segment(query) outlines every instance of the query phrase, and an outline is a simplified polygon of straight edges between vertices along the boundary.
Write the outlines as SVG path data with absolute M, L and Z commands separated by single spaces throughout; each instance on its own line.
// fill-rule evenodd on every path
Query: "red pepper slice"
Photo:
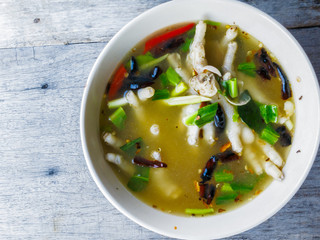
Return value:
M 195 23 L 190 23 L 190 24 L 166 33 L 162 35 L 156 37 L 147 41 L 145 45 L 144 52 L 144 54 L 160 43 L 167 40 L 182 34 L 188 31 L 194 27 Z
M 121 87 L 124 79 L 127 72 L 123 64 L 122 63 L 115 74 L 110 86 L 108 93 L 108 100 L 112 100 L 114 98 Z

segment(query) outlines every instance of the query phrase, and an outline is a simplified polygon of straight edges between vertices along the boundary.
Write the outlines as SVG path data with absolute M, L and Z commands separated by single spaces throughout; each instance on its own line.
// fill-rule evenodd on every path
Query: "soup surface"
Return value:
M 101 139 L 108 162 L 122 183 L 138 198 L 150 206 L 169 213 L 201 216 L 229 211 L 254 198 L 269 185 L 273 178 L 281 181 L 284 177 L 281 170 L 288 155 L 294 130 L 294 106 L 290 86 L 286 76 L 276 58 L 257 40 L 237 26 L 232 26 L 210 21 L 201 21 L 196 23 L 188 23 L 172 26 L 155 33 L 141 42 L 130 51 L 110 80 L 102 100 L 100 119 Z

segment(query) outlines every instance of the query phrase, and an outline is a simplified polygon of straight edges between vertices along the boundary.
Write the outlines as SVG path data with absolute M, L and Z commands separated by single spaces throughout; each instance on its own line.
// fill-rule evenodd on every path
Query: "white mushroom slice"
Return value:
M 258 143 L 259 147 L 260 146 L 264 153 L 273 163 L 279 167 L 282 167 L 284 162 L 283 161 L 281 157 L 277 151 L 268 143 L 263 141 L 264 140 L 259 140 Z
M 219 102 L 221 105 L 225 113 L 227 118 L 226 127 L 226 132 L 227 136 L 230 141 L 231 142 L 233 151 L 234 151 L 239 154 L 241 154 L 243 147 L 240 139 L 241 129 L 240 125 L 238 122 L 234 122 L 233 120 L 234 110 L 233 106 L 226 102 L 225 98 L 222 96 Z
M 289 117 L 291 117 L 294 113 L 294 104 L 290 101 L 286 101 L 284 104 L 284 111 L 286 112 L 286 116 Z
M 202 21 L 201 21 L 196 25 L 196 29 L 193 42 L 190 47 L 190 52 L 187 58 L 187 60 L 192 64 L 193 68 L 197 73 L 201 73 L 202 68 L 207 65 L 207 61 L 205 57 L 205 46 L 204 48 L 205 43 L 205 39 L 204 39 L 206 31 L 206 24 Z
M 203 136 L 204 140 L 206 140 L 210 145 L 214 143 L 215 141 L 215 129 L 213 123 L 211 122 L 212 123 L 208 123 L 203 126 Z
M 228 46 L 227 51 L 225 56 L 224 61 L 222 68 L 222 70 L 224 73 L 229 72 L 234 73 L 233 65 L 234 57 L 235 59 L 235 54 L 237 50 L 237 43 L 235 42 L 231 42 L 227 44 L 229 45 Z
M 125 97 L 130 105 L 134 107 L 138 107 L 139 105 L 139 101 L 137 97 L 133 91 L 131 90 L 130 90 L 126 93 Z
M 283 180 L 284 176 L 282 172 L 274 163 L 270 161 L 266 161 L 264 165 L 265 171 L 268 175 L 272 176 L 273 178 L 280 181 Z
M 150 179 L 152 179 L 153 180 L 148 183 L 151 184 L 155 184 L 155 187 L 165 196 L 172 199 L 176 199 L 180 196 L 181 196 L 183 192 L 181 188 L 177 185 L 175 183 L 168 175 L 166 171 L 166 169 L 155 169 L 152 171 L 150 171 Z
M 158 124 L 153 124 L 150 128 L 150 132 L 154 135 L 158 135 L 160 131 L 159 126 Z
M 238 30 L 237 26 L 234 25 L 232 26 L 227 30 L 222 42 L 223 45 L 225 45 L 232 41 L 236 38 L 238 34 Z
M 255 138 L 254 134 L 251 129 L 246 126 L 245 125 L 242 129 L 241 136 L 242 140 L 245 144 L 249 144 L 248 145 L 253 143 Z
M 197 75 L 190 79 L 190 87 L 192 88 L 201 95 L 203 96 L 210 97 L 214 96 L 217 92 L 218 84 L 216 80 L 215 79 L 214 74 L 207 72 L 205 73 L 201 73 Z
M 140 100 L 145 101 L 145 100 L 150 98 L 153 97 L 153 96 L 155 92 L 154 88 L 150 87 L 144 87 L 146 88 L 142 88 L 137 91 L 138 96 Z
M 121 170 L 129 176 L 132 176 L 134 173 L 135 169 L 133 165 L 127 161 L 124 160 L 122 155 L 113 153 L 108 153 L 105 155 L 105 159 L 110 162 L 118 166 L 120 170 Z
M 189 83 L 189 79 L 192 77 L 192 73 L 183 68 L 182 67 L 181 58 L 180 54 L 176 53 L 172 53 L 171 55 L 170 53 L 167 59 L 169 63 L 174 69 L 177 73 L 182 79 L 184 82 L 188 84 Z
M 243 151 L 243 159 L 246 160 L 253 169 L 254 172 L 258 175 L 262 174 L 263 172 L 262 166 L 261 165 L 257 159 L 258 159 L 254 151 L 251 146 L 246 146 Z
M 118 148 L 124 145 L 125 144 L 123 140 L 120 139 L 111 133 L 107 132 L 103 135 L 103 139 L 106 143 L 115 148 Z
M 152 151 L 151 153 L 151 157 L 156 160 L 159 161 L 161 161 L 161 155 L 159 151 Z

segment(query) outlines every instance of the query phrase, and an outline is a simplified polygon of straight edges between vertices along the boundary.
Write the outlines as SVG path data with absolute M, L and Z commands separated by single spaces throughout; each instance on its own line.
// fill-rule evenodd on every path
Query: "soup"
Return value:
M 196 23 L 189 23 L 172 26 L 155 33 L 135 46 L 124 59 L 109 81 L 102 101 L 100 119 L 101 138 L 106 158 L 121 182 L 139 199 L 149 205 L 162 211 L 180 215 L 204 216 L 229 211 L 254 198 L 269 185 L 273 179 L 281 181 L 284 177 L 282 170 L 289 152 L 294 130 L 294 104 L 289 82 L 276 57 L 257 40 L 237 26 L 208 21 L 200 21 Z

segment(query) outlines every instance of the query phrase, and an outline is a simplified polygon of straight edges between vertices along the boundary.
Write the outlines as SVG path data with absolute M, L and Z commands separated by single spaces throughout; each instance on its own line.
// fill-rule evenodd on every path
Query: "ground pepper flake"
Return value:
M 224 152 L 229 148 L 231 147 L 231 142 L 229 142 L 221 146 L 220 151 L 220 152 Z
M 263 190 L 256 190 L 255 195 L 259 195 L 262 191 Z
M 174 229 L 177 230 L 177 226 L 174 226 Z
M 297 150 L 296 153 L 300 153 L 301 151 L 302 150 Z
M 227 210 L 223 209 L 219 208 L 221 209 L 218 209 L 218 213 L 225 212 Z
M 299 98 L 300 101 L 303 97 L 302 94 Z

